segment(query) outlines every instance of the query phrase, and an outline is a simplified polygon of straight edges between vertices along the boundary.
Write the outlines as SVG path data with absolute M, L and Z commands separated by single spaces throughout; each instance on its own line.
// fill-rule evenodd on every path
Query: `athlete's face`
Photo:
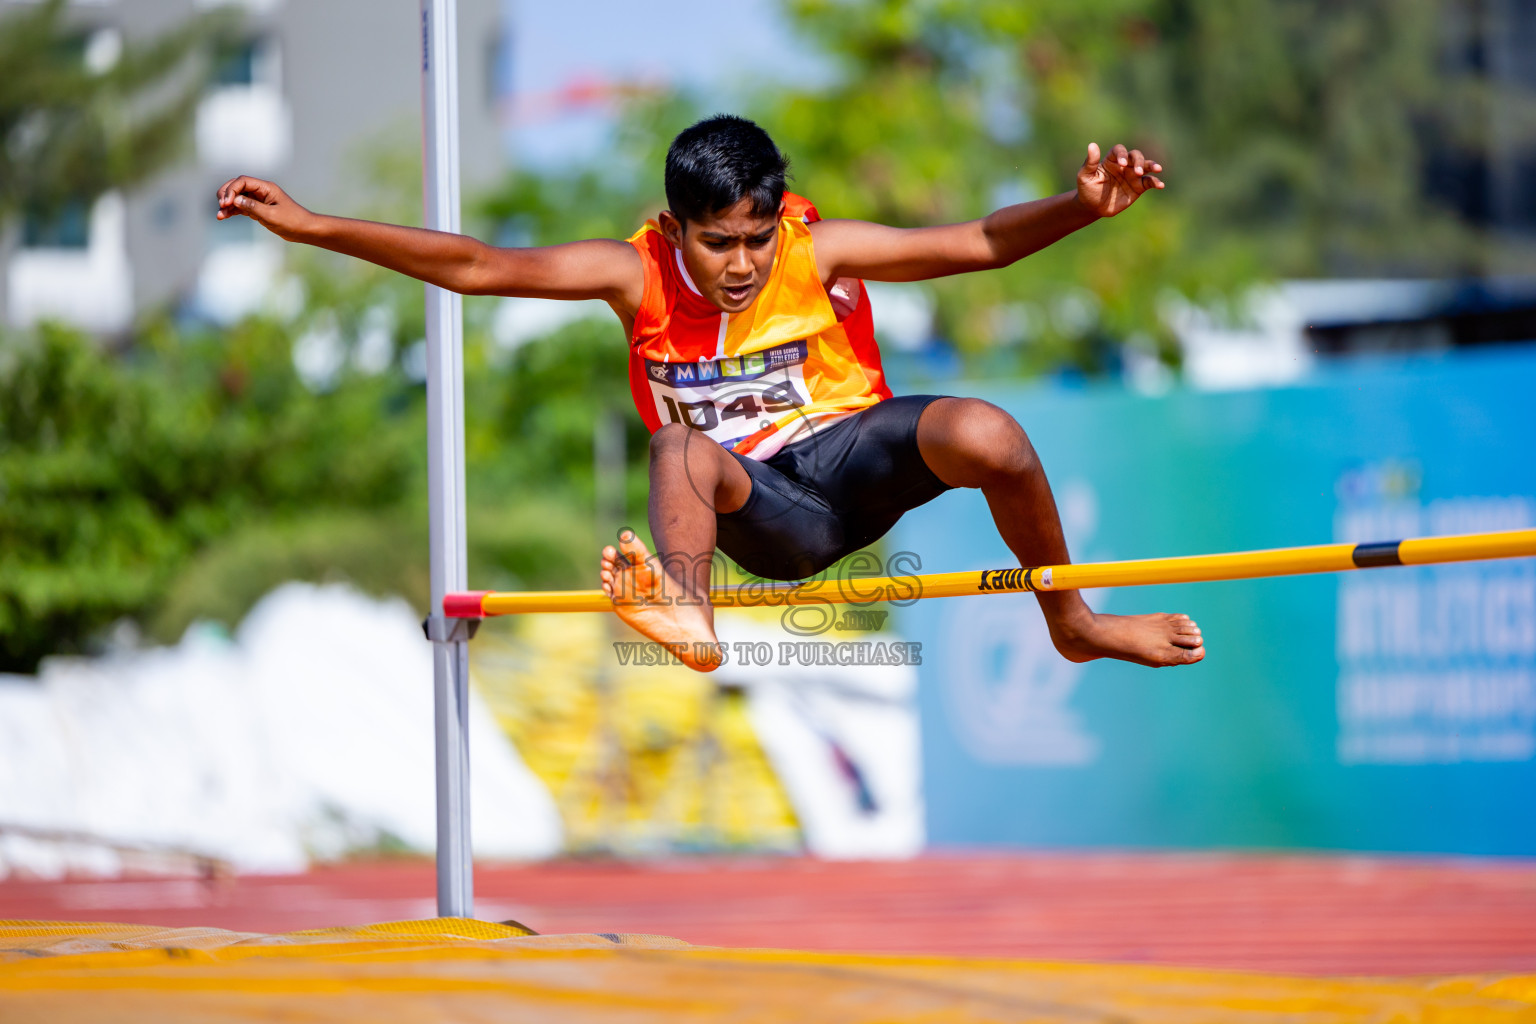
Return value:
M 761 217 L 754 215 L 750 198 L 743 199 L 719 213 L 683 224 L 668 210 L 660 215 L 660 224 L 666 237 L 680 250 L 684 265 L 703 297 L 722 310 L 731 313 L 741 312 L 749 307 L 767 282 L 774 261 L 782 204 L 775 215 Z

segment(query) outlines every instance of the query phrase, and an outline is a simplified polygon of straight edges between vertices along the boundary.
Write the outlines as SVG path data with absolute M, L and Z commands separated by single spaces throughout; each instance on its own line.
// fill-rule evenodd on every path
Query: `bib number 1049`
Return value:
M 754 421 L 761 416 L 780 414 L 802 406 L 803 402 L 788 380 L 762 386 L 761 390 L 744 392 L 726 400 L 707 399 L 690 402 L 665 394 L 661 396 L 671 422 L 679 422 L 701 431 L 710 432 L 733 419 L 744 419 L 756 426 Z

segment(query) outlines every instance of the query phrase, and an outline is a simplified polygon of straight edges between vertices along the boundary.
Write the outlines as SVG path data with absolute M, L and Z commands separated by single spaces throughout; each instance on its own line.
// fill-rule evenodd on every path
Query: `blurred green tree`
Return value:
M 0 374 L 0 670 L 30 671 L 45 653 L 81 649 L 102 629 L 123 616 L 142 615 L 161 603 L 170 584 L 197 550 L 247 524 L 299 518 L 312 510 L 386 510 L 399 505 L 413 485 L 414 423 L 379 415 L 391 389 L 383 381 L 359 380 L 322 397 L 306 389 L 293 370 L 288 336 L 269 323 L 253 320 L 219 336 L 183 337 L 167 330 L 151 331 L 128 360 L 114 358 L 74 331 L 48 326 L 4 345 Z
M 1244 0 L 967 0 L 785 0 L 793 24 L 837 62 L 835 82 L 764 96 L 759 113 L 797 165 L 800 181 L 825 214 L 914 224 L 974 217 L 1002 203 L 1068 189 L 1088 141 L 1139 146 L 1166 164 L 1168 187 L 1111 224 L 1093 227 L 1008 271 L 935 283 L 939 330 L 972 356 L 1011 350 L 1005 364 L 1027 372 L 1065 363 L 1101 370 L 1115 340 L 1175 353 L 1160 307 L 1172 292 L 1217 305 L 1256 281 L 1287 276 L 1390 274 L 1454 275 L 1486 272 L 1493 257 L 1482 230 L 1436 196 L 1425 170 L 1432 157 L 1488 158 L 1513 140 L 1490 138 L 1486 113 L 1493 87 L 1455 49 L 1469 44 L 1464 7 L 1451 0 Z M 1529 96 L 1505 96 L 1523 132 L 1534 122 Z
M 193 110 L 209 77 L 213 46 L 235 24 L 227 9 L 189 18 L 172 31 L 142 42 L 118 40 L 118 51 L 88 60 L 88 38 L 70 17 L 65 0 L 46 0 L 35 5 L 12 6 L 0 22 L 0 175 L 0 223 L 24 209 L 46 218 L 57 216 L 68 203 L 88 203 L 107 190 L 143 181 L 179 156 L 189 131 Z

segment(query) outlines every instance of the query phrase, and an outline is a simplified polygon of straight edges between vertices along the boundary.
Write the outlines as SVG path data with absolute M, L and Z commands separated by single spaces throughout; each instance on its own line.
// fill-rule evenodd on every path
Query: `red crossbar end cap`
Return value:
M 446 617 L 455 618 L 483 618 L 482 599 L 491 591 L 473 591 L 469 592 L 448 593 L 444 599 L 444 613 Z

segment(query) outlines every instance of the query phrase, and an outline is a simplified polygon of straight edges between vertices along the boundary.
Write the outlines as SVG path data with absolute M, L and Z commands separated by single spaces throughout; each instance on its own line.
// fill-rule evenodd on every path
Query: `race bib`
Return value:
M 645 361 L 645 371 L 661 422 L 681 422 L 707 436 L 729 450 L 746 437 L 772 427 L 781 417 L 810 403 L 803 373 L 808 351 L 806 341 L 797 341 L 746 355 L 693 362 L 669 362 Z

